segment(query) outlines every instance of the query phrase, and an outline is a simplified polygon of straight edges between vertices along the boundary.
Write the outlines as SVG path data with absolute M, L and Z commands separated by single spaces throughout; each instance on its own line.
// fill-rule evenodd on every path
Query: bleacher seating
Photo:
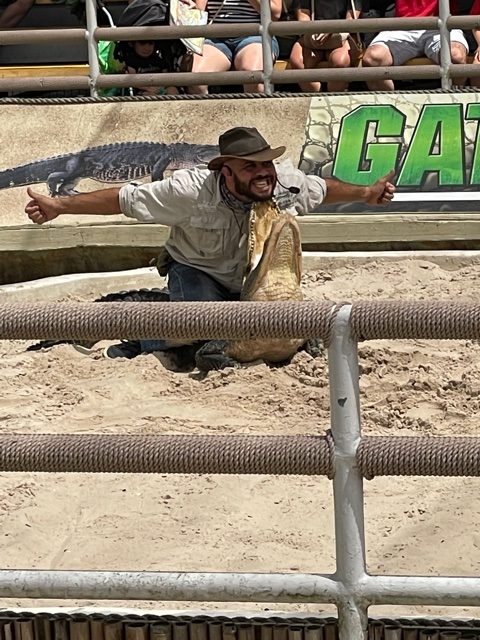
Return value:
M 58 64 L 56 65 L 38 65 L 6 66 L 0 66 L 0 78 L 13 78 L 36 77 L 74 76 L 84 76 L 89 74 L 89 64 Z
M 39 43 L 26 46 L 16 45 L 4 45 L 0 47 L 0 78 L 14 78 L 64 76 L 77 76 L 88 75 L 89 71 L 87 49 L 87 42 L 69 44 Z M 64 3 L 51 0 L 36 0 L 35 4 L 17 28 L 21 29 L 44 28 L 74 28 L 85 27 Z M 115 23 L 127 5 L 126 0 L 104 0 L 106 6 Z M 433 64 L 428 58 L 420 57 L 405 62 L 407 66 Z M 290 68 L 288 59 L 283 58 L 276 61 L 274 67 L 276 71 Z M 319 65 L 324 68 L 328 67 L 328 62 L 324 62 Z M 469 56 L 468 63 L 473 62 L 473 56 Z
M 5 45 L 0 47 L 0 67 L 35 66 L 39 65 L 48 66 L 61 66 L 74 67 L 88 62 L 87 43 L 86 43 L 58 44 L 53 43 L 21 45 Z M 17 29 L 46 28 L 76 28 L 85 27 L 65 4 L 48 0 L 36 0 L 35 4 L 19 25 Z M 105 4 L 115 21 L 120 15 L 126 5 L 126 0 L 107 0 Z

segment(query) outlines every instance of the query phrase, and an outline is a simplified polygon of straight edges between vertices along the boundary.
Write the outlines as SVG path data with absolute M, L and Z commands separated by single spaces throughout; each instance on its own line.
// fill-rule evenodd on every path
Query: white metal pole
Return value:
M 363 486 L 362 476 L 356 466 L 355 454 L 361 438 L 358 377 L 359 377 L 357 345 L 351 336 L 349 321 L 352 305 L 344 305 L 340 310 L 334 322 L 333 335 L 329 348 L 329 366 L 331 417 L 331 426 L 335 447 L 333 488 L 335 519 L 336 558 L 337 564 L 336 577 L 345 587 L 345 595 L 338 604 L 339 629 L 340 640 L 363 640 L 367 627 L 367 609 L 355 595 L 360 583 L 366 576 L 364 531 Z
M 15 598 L 97 600 L 201 601 L 230 602 L 308 602 L 335 603 L 339 600 L 341 587 L 333 576 L 314 574 L 289 574 L 180 572 L 159 572 L 85 571 L 5 570 L 0 572 L 0 598 Z
M 262 47 L 264 92 L 269 95 L 274 91 L 270 79 L 273 69 L 272 38 L 269 32 L 269 26 L 271 22 L 271 15 L 270 0 L 261 0 L 260 6 L 261 10 L 260 14 L 261 26 Z
M 450 37 L 450 33 L 447 24 L 447 20 L 450 15 L 450 11 L 449 0 L 439 0 L 439 19 L 440 41 L 440 55 L 441 77 L 441 85 L 443 90 L 449 90 L 453 87 L 449 73 L 449 68 L 451 64 Z
M 100 73 L 100 69 L 98 57 L 98 49 L 94 34 L 97 27 L 97 21 L 95 0 L 85 0 L 87 30 L 86 35 L 87 41 L 88 59 L 90 71 L 90 95 L 93 97 L 98 97 L 96 86 L 97 79 Z

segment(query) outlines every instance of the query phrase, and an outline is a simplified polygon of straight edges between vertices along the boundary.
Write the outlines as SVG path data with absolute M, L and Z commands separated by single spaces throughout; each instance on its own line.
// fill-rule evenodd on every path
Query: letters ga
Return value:
M 362 105 L 342 118 L 332 171 L 333 176 L 343 181 L 366 186 L 387 173 L 393 168 L 397 169 L 395 180 L 398 187 L 421 189 L 428 178 L 434 177 L 436 186 L 445 188 L 466 187 L 475 188 L 480 187 L 480 150 L 479 137 L 480 103 L 464 104 L 426 104 L 421 109 L 408 141 L 406 137 L 406 116 L 394 105 Z M 467 143 L 465 135 L 465 124 L 473 128 L 472 142 Z M 465 118 L 463 111 L 465 105 Z

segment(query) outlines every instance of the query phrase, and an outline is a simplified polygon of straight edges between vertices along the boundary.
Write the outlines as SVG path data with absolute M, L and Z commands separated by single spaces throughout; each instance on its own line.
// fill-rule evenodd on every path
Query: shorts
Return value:
M 204 43 L 213 46 L 223 53 L 228 59 L 232 63 L 239 52 L 248 45 L 255 43 L 261 44 L 262 40 L 261 36 L 241 36 L 225 39 L 219 38 L 205 39 Z M 278 59 L 279 51 L 279 47 L 277 39 L 273 37 L 272 42 L 272 52 L 274 60 Z
M 436 30 L 413 30 L 411 31 L 384 31 L 379 33 L 371 42 L 369 46 L 378 44 L 386 46 L 390 51 L 395 66 L 400 66 L 410 59 L 424 55 L 434 62 L 439 63 L 440 43 L 440 33 Z M 450 39 L 451 43 L 458 43 L 463 45 L 468 53 L 469 46 L 465 37 L 461 29 L 452 29 L 450 33 Z

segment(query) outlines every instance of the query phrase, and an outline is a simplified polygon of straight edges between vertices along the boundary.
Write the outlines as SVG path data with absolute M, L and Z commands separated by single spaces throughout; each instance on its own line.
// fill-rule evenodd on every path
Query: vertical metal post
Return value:
M 335 518 L 336 557 L 337 567 L 335 576 L 344 586 L 346 597 L 338 606 L 340 640 L 363 640 L 367 629 L 367 608 L 361 605 L 355 595 L 360 582 L 366 577 L 364 521 L 363 494 L 363 478 L 356 466 L 355 454 L 361 438 L 359 394 L 359 375 L 357 345 L 351 336 L 349 321 L 352 305 L 345 305 L 340 310 L 334 323 L 332 340 L 329 349 L 329 366 L 331 417 L 331 427 L 335 445 L 335 462 L 333 484 L 333 491 Z
M 270 79 L 273 69 L 272 38 L 271 34 L 269 32 L 269 26 L 271 22 L 271 15 L 270 0 L 261 0 L 260 5 L 261 10 L 260 13 L 262 45 L 263 69 L 263 74 L 264 92 L 270 96 L 273 92 L 273 88 Z
M 93 97 L 98 97 L 98 93 L 96 89 L 96 83 L 100 70 L 97 44 L 94 37 L 94 34 L 97 27 L 97 21 L 95 0 L 86 0 L 85 4 L 86 10 L 86 16 L 87 28 L 86 35 L 87 41 L 88 59 L 90 71 L 90 95 Z
M 447 20 L 450 14 L 449 0 L 439 0 L 439 21 L 440 43 L 440 55 L 441 77 L 441 84 L 442 90 L 449 90 L 453 87 L 449 73 L 449 68 L 451 64 L 450 33 L 447 24 Z

